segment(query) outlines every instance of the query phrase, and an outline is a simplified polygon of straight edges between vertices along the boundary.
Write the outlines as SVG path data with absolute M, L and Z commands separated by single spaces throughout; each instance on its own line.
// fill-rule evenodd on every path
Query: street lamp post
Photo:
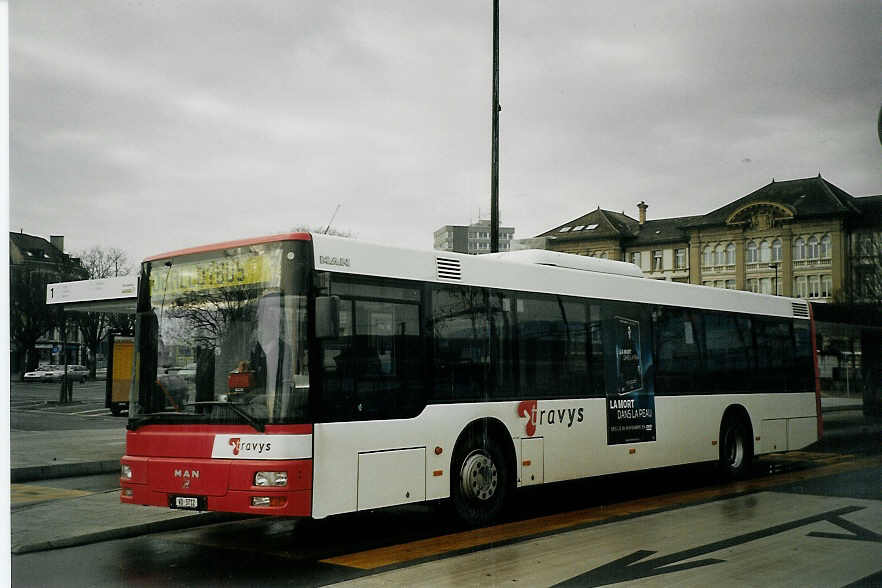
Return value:
M 493 63 L 492 82 L 491 155 L 491 221 L 490 225 L 491 253 L 499 252 L 499 208 L 498 197 L 499 169 L 499 96 L 499 0 L 493 0 Z

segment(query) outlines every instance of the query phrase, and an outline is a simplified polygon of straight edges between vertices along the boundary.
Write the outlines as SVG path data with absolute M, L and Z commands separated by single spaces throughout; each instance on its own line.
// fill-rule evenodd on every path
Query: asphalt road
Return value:
M 69 404 L 58 404 L 61 383 L 36 383 L 12 381 L 10 387 L 10 429 L 18 431 L 37 431 L 83 429 L 124 428 L 126 419 L 122 417 L 114 417 L 104 405 L 105 393 L 105 380 L 82 383 L 75 382 L 73 386 L 73 402 Z
M 446 505 L 419 505 L 339 516 L 320 521 L 267 518 L 250 518 L 238 521 L 59 550 L 12 556 L 12 577 L 14 586 L 116 586 L 191 585 L 195 586 L 320 585 L 353 579 L 367 580 L 376 573 L 404 573 L 416 563 L 445 565 L 473 555 L 493 559 L 495 551 L 514 548 L 594 528 L 601 529 L 663 514 L 676 521 L 703 505 L 720 504 L 725 518 L 740 526 L 755 517 L 757 503 L 772 495 L 782 502 L 809 501 L 851 499 L 882 503 L 882 460 L 878 436 L 870 444 L 856 428 L 857 434 L 840 436 L 835 447 L 818 447 L 757 461 L 752 478 L 734 491 L 734 496 L 718 496 L 723 485 L 708 466 L 656 470 L 521 490 L 504 524 L 490 529 L 471 531 L 457 524 Z M 817 543 L 812 534 L 847 531 L 822 521 L 800 533 L 764 538 L 762 542 L 787 537 Z M 761 544 L 756 537 L 733 531 L 733 539 L 720 542 L 724 552 L 713 555 L 734 565 L 735 539 L 747 537 L 751 542 L 744 549 Z M 851 571 L 847 555 L 855 542 L 833 539 L 822 544 L 825 549 L 843 549 L 842 572 Z M 801 583 L 799 564 L 785 557 L 772 563 L 789 573 L 792 584 Z M 858 585 L 872 585 L 882 579 L 882 564 L 869 572 L 860 571 Z M 859 544 L 864 553 L 881 556 L 870 561 L 882 561 L 882 541 Z M 634 542 L 635 546 L 644 540 L 638 523 Z M 584 546 L 587 554 L 598 549 L 595 542 Z M 689 537 L 673 531 L 679 540 L 689 543 Z M 676 575 L 658 577 L 676 584 Z M 398 585 L 394 579 L 383 580 L 381 576 L 375 581 Z M 798 522 L 803 515 L 795 513 L 790 517 Z M 594 515 L 601 520 L 586 523 Z M 626 568 L 634 573 L 643 568 Z

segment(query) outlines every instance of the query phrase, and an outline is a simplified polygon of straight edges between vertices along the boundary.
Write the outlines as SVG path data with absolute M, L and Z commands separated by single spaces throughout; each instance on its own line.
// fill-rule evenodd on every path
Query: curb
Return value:
M 20 545 L 13 545 L 10 552 L 15 555 L 85 545 L 103 541 L 130 538 L 152 533 L 177 530 L 230 521 L 249 517 L 245 515 L 231 513 L 209 512 L 195 514 L 191 516 L 178 518 L 104 530 L 82 535 Z
M 837 406 L 822 408 L 822 413 L 844 412 L 849 411 L 863 411 L 863 404 L 855 404 L 853 405 Z
M 98 474 L 118 472 L 120 467 L 120 459 L 108 460 L 39 466 L 14 467 L 10 469 L 10 483 L 16 483 Z

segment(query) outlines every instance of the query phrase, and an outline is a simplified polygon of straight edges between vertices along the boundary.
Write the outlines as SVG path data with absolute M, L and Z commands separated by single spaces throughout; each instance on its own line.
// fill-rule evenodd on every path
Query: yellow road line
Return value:
M 79 490 L 62 489 L 42 486 L 22 484 L 11 484 L 11 504 L 19 504 L 52 500 L 63 498 L 70 498 L 94 494 L 95 492 Z
M 844 462 L 796 472 L 784 473 L 768 478 L 736 482 L 714 487 L 654 496 L 607 506 L 602 506 L 562 513 L 441 536 L 324 559 L 321 562 L 365 570 L 369 570 L 410 561 L 547 532 L 560 530 L 629 515 L 670 507 L 677 507 L 752 490 L 761 489 L 865 468 L 882 464 L 882 457 L 877 456 L 848 462 Z

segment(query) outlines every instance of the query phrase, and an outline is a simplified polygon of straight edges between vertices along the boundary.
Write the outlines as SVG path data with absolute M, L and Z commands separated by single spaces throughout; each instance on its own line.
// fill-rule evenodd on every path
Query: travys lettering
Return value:
M 265 451 L 269 452 L 271 449 L 271 442 L 241 442 L 241 438 L 231 438 L 229 441 L 229 445 L 233 447 L 233 455 L 238 455 L 242 452 L 249 453 L 256 453 L 261 454 Z
M 517 409 L 519 417 L 526 417 L 525 432 L 528 437 L 533 436 L 536 432 L 537 425 L 558 425 L 566 424 L 567 428 L 572 427 L 574 423 L 581 423 L 584 419 L 584 411 L 583 407 L 574 408 L 538 409 L 538 400 L 529 400 L 520 402 Z

